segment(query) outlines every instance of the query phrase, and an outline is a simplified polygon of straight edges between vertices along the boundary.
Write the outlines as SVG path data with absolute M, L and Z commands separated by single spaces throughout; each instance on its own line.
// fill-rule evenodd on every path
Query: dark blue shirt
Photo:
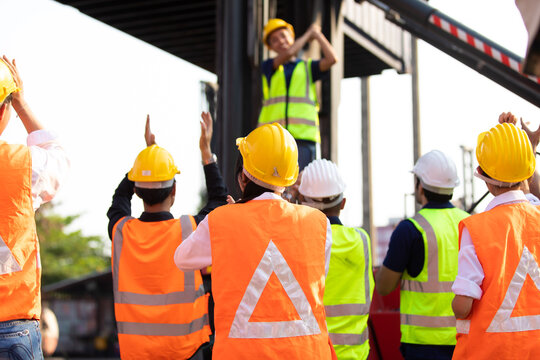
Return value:
M 420 232 L 411 221 L 407 219 L 400 222 L 391 235 L 388 251 L 384 260 L 383 265 L 393 271 L 402 273 L 406 270 L 411 277 L 415 277 L 419 275 L 423 268 L 424 264 L 424 244 L 422 236 Z M 442 209 L 455 207 L 449 202 L 440 203 L 438 202 L 429 202 L 422 208 L 433 209 Z
M 283 64 L 286 82 L 287 90 L 289 86 L 293 71 L 296 66 L 301 59 L 297 59 Z M 262 73 L 266 76 L 269 87 L 270 86 L 271 78 L 275 71 L 273 67 L 273 59 L 266 59 L 262 64 Z M 312 81 L 315 82 L 320 79 L 326 72 L 320 72 L 320 60 L 313 60 L 311 64 Z
M 338 216 L 327 216 L 328 219 L 331 225 L 343 225 Z

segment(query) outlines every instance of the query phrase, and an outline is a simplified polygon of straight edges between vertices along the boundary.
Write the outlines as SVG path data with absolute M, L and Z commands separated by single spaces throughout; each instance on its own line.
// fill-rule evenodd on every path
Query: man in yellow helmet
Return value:
M 374 286 L 370 240 L 369 236 L 364 229 L 343 226 L 339 218 L 340 212 L 344 208 L 346 200 L 344 196 L 345 184 L 336 165 L 332 162 L 325 159 L 319 159 L 312 162 L 304 169 L 302 179 L 298 190 L 300 194 L 300 203 L 321 210 L 330 221 L 332 229 L 332 243 L 331 256 L 324 297 L 328 328 L 333 345 L 339 360 L 364 360 L 368 358 L 369 350 L 368 318 Z
M 210 147 L 212 132 L 212 120 L 209 113 L 202 113 L 200 147 L 208 193 L 208 203 L 196 216 L 184 215 L 177 219 L 169 212 L 175 200 L 176 190 L 175 176 L 179 172 L 170 153 L 155 144 L 155 138 L 150 130 L 149 117 L 147 119 L 145 135 L 147 147 L 138 156 L 132 168 L 115 191 L 112 204 L 107 214 L 109 221 L 109 235 L 112 241 L 113 291 L 121 359 L 191 359 L 196 360 L 209 359 L 210 353 L 209 337 L 211 330 L 209 325 L 208 296 L 199 270 L 183 272 L 177 269 L 173 261 L 174 250 L 196 227 L 199 222 L 212 210 L 226 203 L 227 191 Z M 138 219 L 131 217 L 131 199 L 134 192 L 143 200 L 144 211 Z
M 28 133 L 27 145 L 11 144 L 0 140 L 0 225 L 0 358 L 19 359 L 43 359 L 41 348 L 41 336 L 38 323 L 41 313 L 41 267 L 38 241 L 35 224 L 34 213 L 42 204 L 51 200 L 64 180 L 69 167 L 69 161 L 56 136 L 44 127 L 31 110 L 24 97 L 22 81 L 15 63 L 4 56 L 0 61 L 0 133 L 1 135 L 10 121 L 12 105 Z
M 386 256 L 376 276 L 376 290 L 383 296 L 388 294 L 400 285 L 400 319 L 401 341 L 400 351 L 406 360 L 424 359 L 443 360 L 451 360 L 456 341 L 456 322 L 452 312 L 451 304 L 453 297 L 451 286 L 457 274 L 458 248 L 458 223 L 469 214 L 450 203 L 455 187 L 460 183 L 453 160 L 439 150 L 433 150 L 419 157 L 412 171 L 415 176 L 415 200 L 423 206 L 416 215 L 400 222 L 392 234 Z
M 316 81 L 337 62 L 337 56 L 333 48 L 321 31 L 320 27 L 314 24 L 300 37 L 296 41 L 293 26 L 281 19 L 270 19 L 263 30 L 263 43 L 277 55 L 263 62 L 262 67 L 262 80 L 263 100 L 262 107 L 259 117 L 259 126 L 267 123 L 278 122 L 288 130 L 297 141 L 299 154 L 299 165 L 301 170 L 316 157 L 316 143 L 320 142 L 318 103 L 315 85 Z M 324 56 L 319 60 L 303 60 L 296 57 L 298 52 L 311 40 L 317 40 Z
M 487 207 L 485 212 L 473 215 L 459 223 L 460 241 L 458 274 L 452 288 L 456 296 L 451 304 L 457 319 L 457 342 L 454 359 L 535 359 L 540 357 L 540 266 L 540 208 L 530 203 L 522 190 L 523 182 L 528 181 L 535 171 L 535 151 L 540 134 L 540 127 L 536 132 L 522 130 L 515 126 L 515 119 L 508 121 L 503 118 L 514 117 L 510 114 L 503 114 L 501 123 L 478 136 L 476 155 L 479 165 L 475 175 L 484 181 L 489 191 L 494 197 Z
M 207 216 L 198 227 L 176 250 L 174 260 L 181 270 L 199 269 L 212 265 L 216 337 L 213 352 L 214 359 L 336 359 L 327 330 L 323 300 L 325 274 L 329 265 L 332 233 L 330 223 L 322 212 L 306 206 L 292 204 L 281 198 L 284 188 L 293 184 L 298 176 L 298 151 L 294 137 L 279 124 L 265 124 L 244 137 L 236 140 L 242 159 L 242 166 L 238 174 L 238 181 L 243 194 L 241 201 L 218 208 Z

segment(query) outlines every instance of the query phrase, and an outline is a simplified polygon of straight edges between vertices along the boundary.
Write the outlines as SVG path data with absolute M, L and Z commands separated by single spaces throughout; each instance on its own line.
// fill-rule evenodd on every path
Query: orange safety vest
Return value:
M 540 359 L 540 208 L 525 202 L 498 206 L 484 213 L 477 214 L 460 221 L 460 235 L 464 227 L 468 229 L 480 263 L 485 274 L 481 287 L 483 294 L 480 300 L 474 300 L 468 319 L 457 321 L 457 343 L 454 353 L 454 359 Z
M 39 319 L 41 311 L 40 294 L 41 268 L 39 256 L 39 244 L 35 224 L 31 190 L 32 182 L 31 178 L 32 172 L 30 151 L 28 147 L 21 145 L 12 145 L 0 140 L 0 189 L 0 252 L 0 322 L 18 319 Z
M 327 230 L 327 220 L 322 212 L 306 206 L 294 205 L 278 198 L 223 206 L 209 214 L 208 219 L 212 253 L 212 276 L 215 305 L 214 317 L 216 338 L 213 350 L 213 359 L 294 359 L 311 360 L 336 358 L 327 330 L 323 300 L 325 281 L 325 245 Z
M 173 259 L 176 248 L 196 227 L 193 217 L 185 215 L 178 219 L 146 223 L 128 216 L 118 221 L 113 230 L 112 262 L 113 288 L 121 359 L 186 359 L 192 356 L 202 344 L 209 341 L 208 297 L 205 292 L 200 271 L 180 271 L 176 266 Z

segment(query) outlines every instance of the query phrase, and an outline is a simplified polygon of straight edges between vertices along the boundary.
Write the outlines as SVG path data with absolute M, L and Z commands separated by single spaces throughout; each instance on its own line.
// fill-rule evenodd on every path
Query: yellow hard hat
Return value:
M 17 87 L 10 70 L 4 62 L 4 61 L 0 59 L 0 104 L 12 93 L 19 90 Z
M 236 143 L 243 159 L 244 173 L 254 182 L 259 185 L 274 190 L 282 191 L 284 187 L 294 184 L 298 176 L 299 169 L 298 162 L 298 151 L 296 142 L 292 135 L 278 123 L 272 123 L 263 125 L 254 130 L 244 138 L 237 138 Z
M 164 188 L 172 186 L 173 182 L 174 176 L 180 172 L 175 165 L 172 155 L 165 149 L 154 144 L 146 148 L 138 154 L 132 169 L 128 172 L 128 179 L 132 181 L 136 182 L 136 186 L 146 188 Z
M 481 169 L 493 179 L 506 183 L 516 183 L 522 181 L 531 177 L 535 170 L 535 158 L 530 141 L 526 133 L 512 124 L 507 123 L 499 124 L 488 131 L 481 133 L 478 137 L 476 152 L 476 156 Z
M 279 18 L 273 18 L 275 19 L 270 19 L 265 26 L 263 32 L 263 43 L 267 45 L 268 47 L 267 39 L 268 41 L 268 36 L 274 31 L 281 28 L 286 28 L 291 32 L 293 39 L 295 36 L 294 29 L 292 25 Z

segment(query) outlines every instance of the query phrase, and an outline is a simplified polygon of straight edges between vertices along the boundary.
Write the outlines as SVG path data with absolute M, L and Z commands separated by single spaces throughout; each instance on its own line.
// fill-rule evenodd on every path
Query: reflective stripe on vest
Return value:
M 328 333 L 333 345 L 360 345 L 366 342 L 369 338 L 369 333 L 367 328 L 360 334 L 350 334 L 332 333 Z
M 180 291 L 163 294 L 143 294 L 119 290 L 119 271 L 120 261 L 123 245 L 123 235 L 122 231 L 125 224 L 129 221 L 135 219 L 132 217 L 125 217 L 119 221 L 116 227 L 113 244 L 114 248 L 113 261 L 113 288 L 115 304 L 124 304 L 156 306 L 192 303 L 198 298 L 205 295 L 204 286 L 201 284 L 198 289 L 195 289 L 195 274 L 192 270 L 184 272 L 184 291 Z M 166 324 L 160 323 L 156 324 L 133 322 L 126 322 L 118 321 L 118 334 L 145 335 L 151 335 L 160 336 L 164 335 L 175 336 L 187 335 L 200 330 L 208 323 L 208 318 L 206 314 L 203 318 L 193 320 L 190 324 Z M 182 242 L 192 233 L 193 229 L 189 216 L 185 215 L 180 217 L 180 222 L 182 230 Z
M 328 322 L 328 318 L 342 316 L 368 316 L 371 303 L 371 286 L 370 281 L 371 265 L 371 258 L 369 249 L 368 238 L 365 233 L 364 233 L 358 229 L 354 229 L 359 235 L 362 241 L 363 249 L 364 266 L 363 270 L 364 294 L 365 303 L 361 304 L 347 304 L 325 305 L 325 310 Z M 369 334 L 367 326 L 360 334 L 348 333 L 333 333 L 329 323 L 329 335 L 332 341 L 333 345 L 360 345 L 366 342 L 369 338 Z
M 206 325 L 208 324 L 208 316 L 206 313 L 203 317 L 194 320 L 188 324 L 151 323 L 125 322 L 117 322 L 118 333 L 121 334 L 140 335 L 161 336 L 181 336 L 193 333 L 202 329 Z
M 274 243 L 270 241 L 266 250 L 255 271 L 238 307 L 229 334 L 229 338 L 249 338 L 253 339 L 270 338 L 278 338 L 319 334 L 321 331 L 306 296 L 298 283 L 284 257 Z M 258 301 L 272 273 L 275 273 L 296 310 L 301 320 L 270 322 L 248 322 L 254 311 Z
M 316 92 L 312 79 L 311 70 L 311 58 L 307 61 L 300 61 L 294 68 L 288 88 L 287 88 L 283 65 L 280 65 L 274 72 L 271 78 L 269 87 L 266 76 L 262 75 L 263 98 L 262 107 L 258 122 L 258 126 L 275 122 L 279 123 L 286 128 L 297 139 L 307 140 L 316 142 L 320 142 L 318 107 Z
M 0 235 L 0 275 L 2 275 L 20 271 L 22 270 L 20 266 L 17 262 L 6 243 L 4 241 Z
M 504 299 L 492 320 L 486 332 L 490 333 L 497 332 L 518 332 L 536 330 L 540 330 L 540 315 L 518 316 L 511 317 L 527 275 L 531 277 L 537 289 L 540 291 L 540 268 L 534 257 L 525 245 L 518 265 L 507 290 Z M 470 320 L 458 320 L 458 333 L 468 334 L 470 329 Z

